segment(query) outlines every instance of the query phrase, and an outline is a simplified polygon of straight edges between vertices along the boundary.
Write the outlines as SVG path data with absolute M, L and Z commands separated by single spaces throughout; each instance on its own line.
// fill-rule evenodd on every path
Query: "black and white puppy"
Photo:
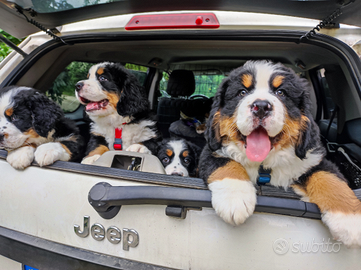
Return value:
M 157 156 L 162 163 L 165 169 L 166 174 L 170 175 L 187 176 L 196 176 L 197 172 L 199 156 L 201 149 L 197 146 L 183 139 L 164 139 L 158 146 L 157 152 Z
M 122 150 L 152 154 L 156 149 L 160 136 L 156 126 L 156 122 L 150 113 L 149 104 L 143 88 L 135 77 L 119 63 L 104 62 L 91 67 L 88 74 L 88 79 L 80 81 L 76 84 L 76 95 L 79 101 L 86 106 L 85 110 L 87 114 L 92 121 L 91 126 L 91 135 L 86 152 L 86 156 L 81 163 L 87 164 L 91 164 L 97 160 L 104 152 L 111 150 Z
M 307 201 L 317 204 L 322 214 L 322 220 L 329 228 L 333 236 L 348 246 L 361 246 L 361 204 L 336 166 L 324 158 L 326 152 L 320 140 L 319 129 L 311 114 L 310 88 L 307 81 L 296 75 L 294 71 L 282 65 L 264 61 L 249 61 L 244 66 L 233 70 L 222 83 L 217 91 L 207 125 L 206 136 L 208 143 L 201 154 L 199 169 L 200 177 L 205 179 L 212 194 L 212 204 L 215 210 L 226 222 L 236 225 L 243 223 L 253 213 L 256 203 L 256 191 L 254 185 L 260 180 L 268 179 L 272 185 L 286 188 L 290 186 Z M 264 176 L 268 173 L 269 177 Z
M 10 86 L 1 90 L 0 95 L 0 149 L 4 149 L 8 151 L 7 161 L 16 169 L 23 169 L 29 166 L 34 159 L 41 166 L 49 165 L 58 160 L 67 161 L 77 161 L 81 158 L 82 150 L 82 141 L 75 123 L 64 117 L 63 111 L 57 104 L 35 89 L 27 87 Z

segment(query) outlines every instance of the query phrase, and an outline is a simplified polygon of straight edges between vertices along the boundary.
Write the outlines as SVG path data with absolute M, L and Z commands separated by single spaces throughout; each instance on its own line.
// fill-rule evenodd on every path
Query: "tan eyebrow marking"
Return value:
M 13 108 L 10 108 L 6 110 L 5 113 L 7 116 L 11 116 L 13 113 Z
M 244 74 L 241 76 L 242 82 L 242 84 L 247 88 L 248 88 L 252 85 L 253 77 L 251 74 Z
M 187 150 L 182 153 L 183 157 L 187 157 L 189 154 L 189 152 Z
M 279 75 L 275 77 L 272 82 L 273 87 L 277 88 L 283 83 L 284 77 L 284 76 Z
M 96 72 L 97 72 L 98 75 L 100 75 L 104 73 L 104 68 L 103 67 L 99 67 Z
M 169 156 L 169 157 L 173 155 L 173 151 L 169 149 L 167 149 L 166 152 L 167 156 Z

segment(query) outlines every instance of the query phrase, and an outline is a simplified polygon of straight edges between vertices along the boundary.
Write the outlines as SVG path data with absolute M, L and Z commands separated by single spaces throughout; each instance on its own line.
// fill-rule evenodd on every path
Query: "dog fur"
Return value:
M 16 169 L 23 169 L 27 167 L 35 160 L 40 166 L 50 165 L 58 160 L 67 161 L 79 161 L 82 155 L 83 145 L 78 129 L 75 123 L 65 117 L 62 110 L 57 104 L 35 89 L 28 87 L 21 87 L 13 86 L 2 89 L 0 93 L 0 148 L 4 149 L 8 151 L 7 161 Z
M 199 157 L 201 150 L 199 147 L 191 143 L 184 139 L 172 139 L 168 138 L 163 140 L 158 146 L 157 152 L 157 156 L 162 163 L 165 169 L 167 175 L 171 175 L 186 176 L 184 177 L 190 176 L 194 177 L 197 173 Z
M 266 169 L 271 169 L 271 185 L 287 188 L 291 186 L 297 193 L 302 195 L 304 200 L 317 204 L 322 214 L 322 220 L 329 228 L 334 238 L 341 241 L 348 246 L 361 246 L 361 204 L 336 166 L 325 158 L 326 152 L 320 141 L 319 129 L 311 114 L 310 88 L 306 80 L 296 75 L 294 71 L 280 64 L 276 64 L 266 61 L 248 61 L 245 65 L 232 71 L 222 83 L 217 91 L 207 125 L 206 136 L 208 142 L 202 153 L 200 160 L 200 177 L 205 179 L 212 194 L 212 204 L 217 214 L 230 224 L 237 225 L 241 224 L 253 213 L 256 203 L 255 186 L 261 164 Z
M 122 129 L 122 144 L 123 150 L 151 154 L 156 150 L 157 144 L 161 137 L 156 127 L 156 123 L 155 118 L 150 114 L 149 103 L 145 95 L 143 88 L 135 77 L 119 63 L 104 62 L 91 67 L 88 74 L 88 79 L 78 82 L 76 86 L 76 95 L 79 101 L 86 106 L 85 110 L 87 114 L 92 121 L 91 126 L 91 136 L 87 147 L 86 156 L 81 163 L 87 164 L 91 164 L 97 160 L 105 151 L 114 150 L 113 146 L 115 139 L 115 129 Z

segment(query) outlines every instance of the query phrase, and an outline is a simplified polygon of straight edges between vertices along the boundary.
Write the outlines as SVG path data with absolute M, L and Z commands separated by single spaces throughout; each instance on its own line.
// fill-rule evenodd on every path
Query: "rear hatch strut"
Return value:
M 24 11 L 28 11 L 32 17 L 36 16 L 36 12 L 35 11 L 31 9 L 27 9 L 25 10 L 19 6 L 15 4 L 14 8 L 16 9 L 18 13 L 22 14 L 25 18 L 27 22 L 33 25 L 50 36 L 54 39 L 58 41 L 60 41 L 66 45 L 71 45 L 67 43 L 61 38 L 54 33 L 58 29 L 47 29 L 39 23 L 33 19 L 31 17 L 30 19 L 25 15 Z M 21 55 L 25 58 L 28 54 L 26 53 L 16 45 L 9 40 L 4 36 L 0 33 L 0 41 L 4 42 L 5 44 Z
M 28 54 L 26 53 L 16 45 L 9 40 L 4 36 L 1 33 L 0 35 L 0 41 L 4 42 L 5 44 L 21 55 L 25 58 Z

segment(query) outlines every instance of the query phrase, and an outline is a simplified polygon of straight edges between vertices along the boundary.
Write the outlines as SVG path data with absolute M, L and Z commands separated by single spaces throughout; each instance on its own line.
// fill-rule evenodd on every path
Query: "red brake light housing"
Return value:
M 216 16 L 212 13 L 179 13 L 175 14 L 137 15 L 132 18 L 125 27 L 126 30 L 134 30 L 157 29 L 185 28 L 219 28 L 220 25 Z

